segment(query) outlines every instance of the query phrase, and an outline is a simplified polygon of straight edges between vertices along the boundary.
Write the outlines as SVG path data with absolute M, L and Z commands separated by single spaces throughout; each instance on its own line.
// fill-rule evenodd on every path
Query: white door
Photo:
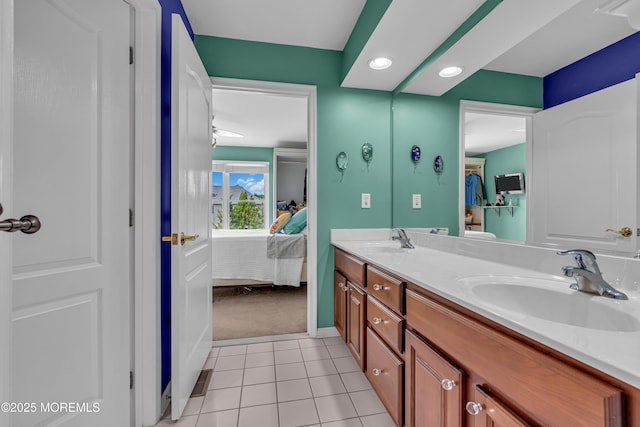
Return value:
M 210 236 L 211 140 L 211 86 L 209 78 L 179 15 L 172 15 L 172 204 L 171 210 L 172 236 L 171 326 L 172 356 L 172 419 L 177 420 L 181 415 L 211 348 L 212 339 L 211 310 L 211 267 L 212 261 Z
M 533 243 L 558 246 L 564 248 L 578 248 L 635 252 L 637 243 L 638 158 L 637 109 L 638 101 L 636 79 L 625 82 L 538 113 L 534 117 L 531 184 L 530 189 L 532 214 L 530 218 L 531 231 L 528 235 L 533 237 Z M 634 235 L 626 237 L 606 229 L 619 230 L 624 227 L 630 228 Z
M 7 210 L 14 217 L 32 213 L 40 218 L 43 227 L 36 233 L 28 235 L 17 232 L 12 235 L 13 270 L 12 343 L 4 348 L 12 352 L 13 402 L 27 403 L 30 412 L 13 415 L 13 426 L 125 426 L 129 424 L 129 324 L 129 226 L 130 72 L 129 57 L 130 35 L 130 7 L 121 0 L 15 0 L 15 63 L 14 88 L 13 201 Z

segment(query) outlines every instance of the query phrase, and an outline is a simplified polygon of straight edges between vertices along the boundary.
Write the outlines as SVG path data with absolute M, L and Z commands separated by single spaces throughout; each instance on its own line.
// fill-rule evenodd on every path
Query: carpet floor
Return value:
M 297 287 L 279 286 L 273 287 L 269 286 L 253 287 L 249 289 L 241 287 L 233 287 L 213 288 L 213 306 L 212 310 L 213 324 L 213 340 L 222 340 L 279 335 L 306 332 L 307 320 L 307 311 L 306 286 Z

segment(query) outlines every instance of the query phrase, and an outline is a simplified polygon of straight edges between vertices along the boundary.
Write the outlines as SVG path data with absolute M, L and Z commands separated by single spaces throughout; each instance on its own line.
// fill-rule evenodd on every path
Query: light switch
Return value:
M 412 199 L 412 205 L 413 209 L 420 209 L 421 207 L 421 194 L 413 194 Z
M 369 209 L 371 206 L 371 197 L 370 193 L 362 193 L 361 196 L 361 207 L 364 209 Z

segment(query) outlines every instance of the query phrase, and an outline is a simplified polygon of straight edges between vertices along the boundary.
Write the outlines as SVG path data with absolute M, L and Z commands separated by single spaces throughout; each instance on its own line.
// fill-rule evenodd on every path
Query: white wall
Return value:
M 303 203 L 304 181 L 306 162 L 284 161 L 278 160 L 277 169 L 277 191 L 276 196 L 278 201 L 285 200 L 288 204 L 292 199 L 298 204 Z

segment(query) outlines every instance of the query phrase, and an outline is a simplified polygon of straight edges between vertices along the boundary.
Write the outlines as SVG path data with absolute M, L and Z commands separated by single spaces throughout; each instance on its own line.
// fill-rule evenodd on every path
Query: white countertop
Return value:
M 470 256 L 458 254 L 417 245 L 415 249 L 401 249 L 399 243 L 389 240 L 390 230 L 367 231 L 365 239 L 360 233 L 360 240 L 351 240 L 351 236 L 339 233 L 332 233 L 332 244 L 419 286 L 526 336 L 576 359 L 635 387 L 640 389 L 640 328 L 629 332 L 594 329 L 555 322 L 498 307 L 478 299 L 471 290 L 473 283 L 491 277 L 491 283 L 533 283 L 542 287 L 569 294 L 571 298 L 591 298 L 595 304 L 603 304 L 614 310 L 627 313 L 633 322 L 640 321 L 640 293 L 634 289 L 619 289 L 628 294 L 630 300 L 622 301 L 580 293 L 567 287 L 573 280 L 564 277 Z M 437 236 L 436 240 L 461 238 Z M 572 259 L 564 259 L 565 264 L 571 264 Z M 515 244 L 510 250 L 518 252 Z M 481 247 L 483 243 L 473 243 Z

